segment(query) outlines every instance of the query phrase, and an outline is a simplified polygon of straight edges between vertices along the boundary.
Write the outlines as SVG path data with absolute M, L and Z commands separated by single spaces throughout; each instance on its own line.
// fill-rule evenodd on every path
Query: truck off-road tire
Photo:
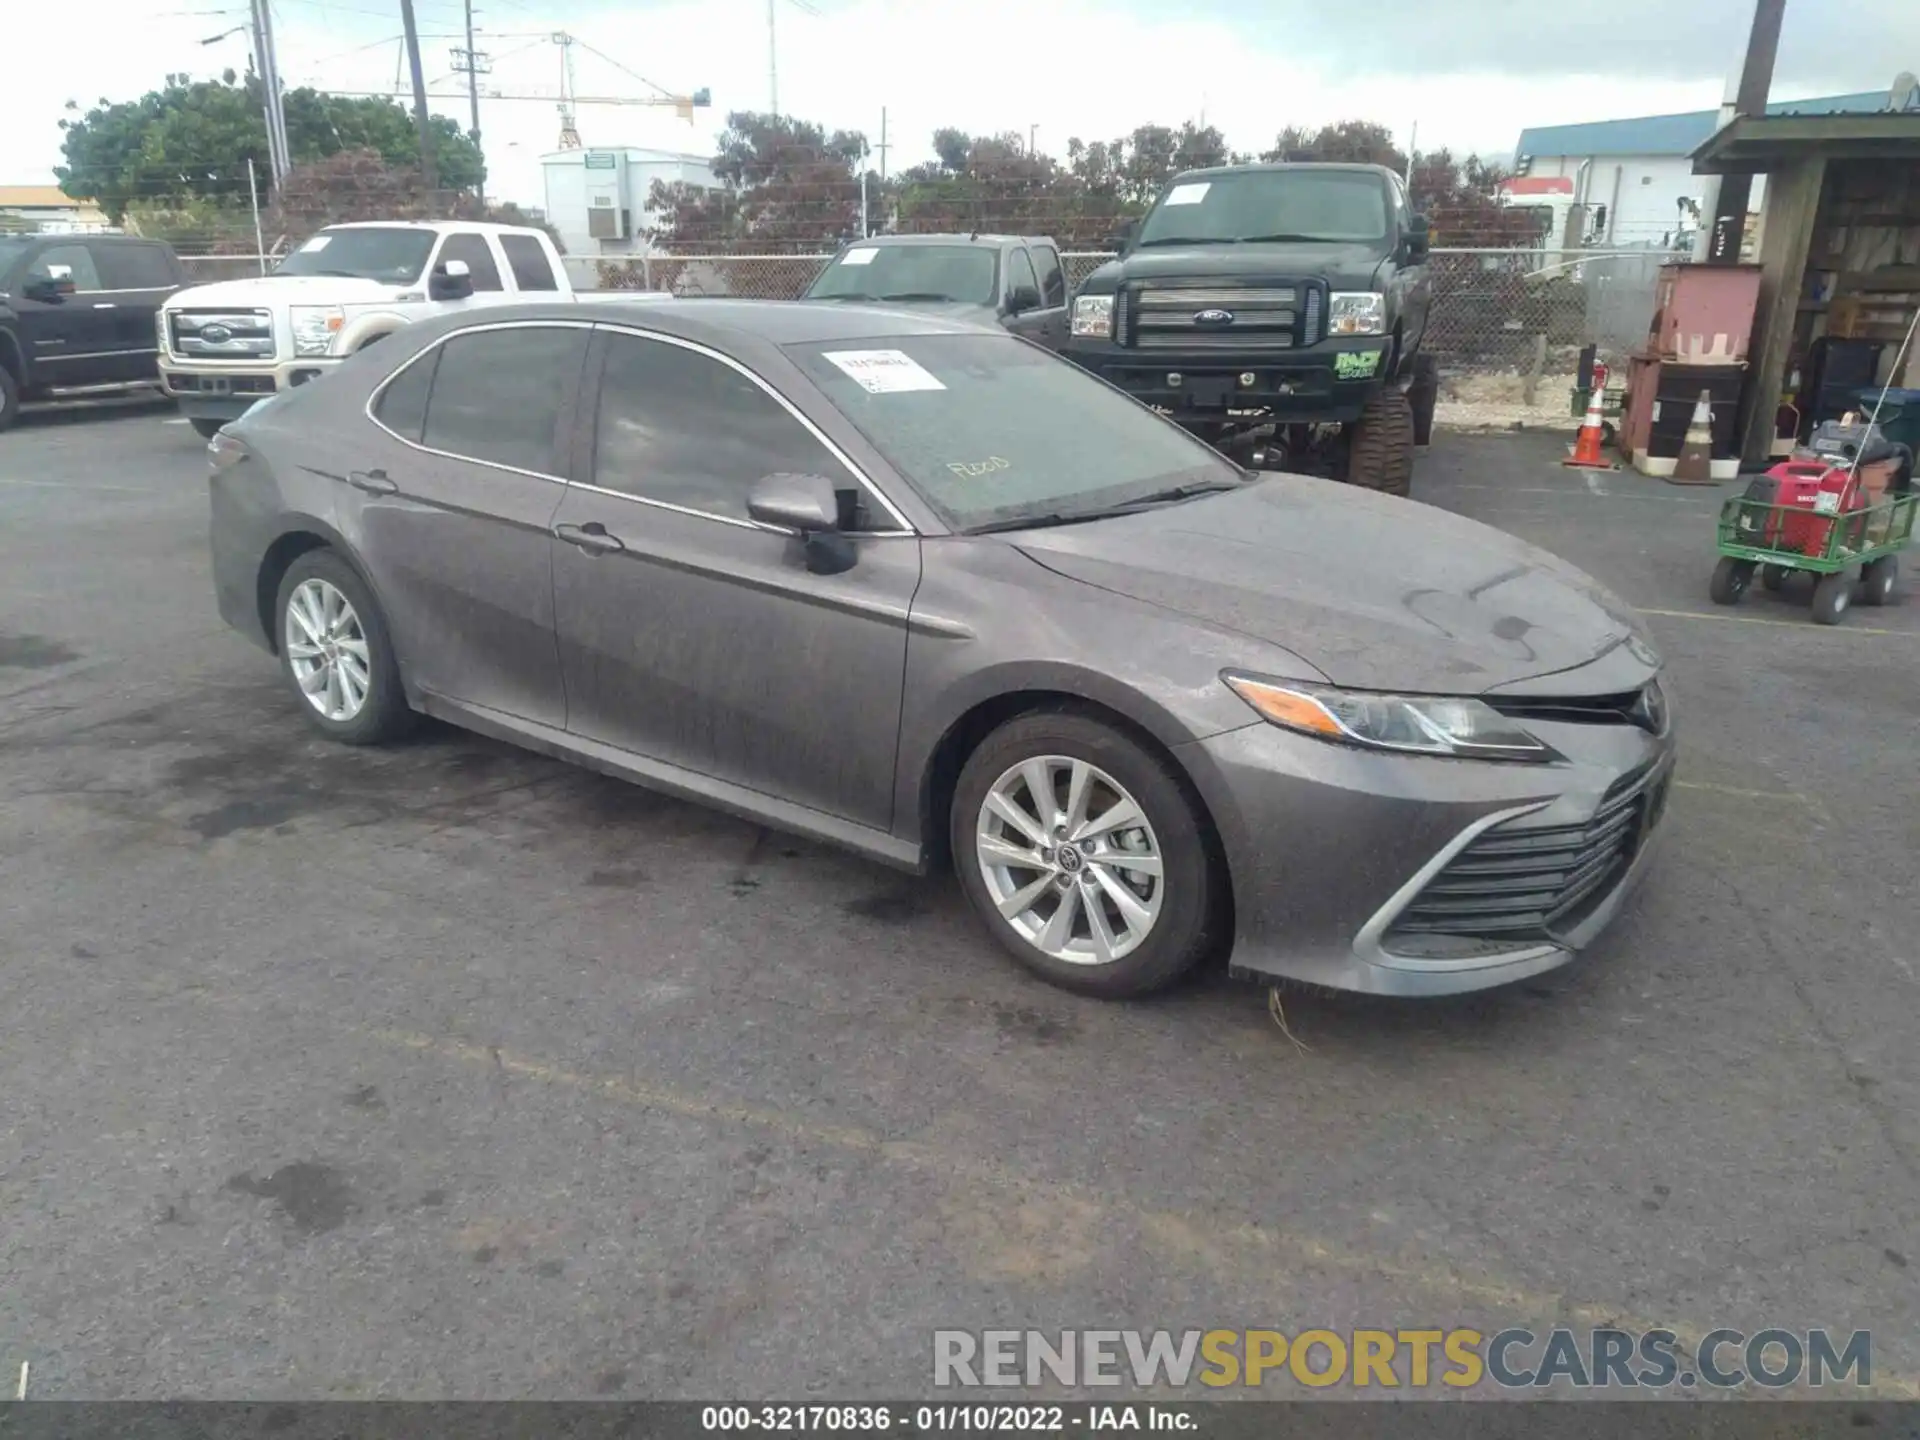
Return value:
M 219 431 L 226 422 L 218 419 L 198 418 L 192 418 L 189 422 L 196 433 L 204 439 L 211 440 Z
M 1411 382 L 1407 391 L 1407 399 L 1413 415 L 1414 444 L 1421 448 L 1430 445 L 1439 382 L 1438 365 L 1431 356 L 1416 353 L 1411 364 Z
M 1415 443 L 1415 418 L 1406 393 L 1385 385 L 1368 400 L 1358 419 L 1347 426 L 1348 458 L 1345 482 L 1399 496 L 1409 495 Z
M 1051 709 L 1015 717 L 987 736 L 965 762 L 952 799 L 950 840 L 954 866 L 969 904 L 992 937 L 1022 964 L 1053 985 L 1108 1000 L 1139 996 L 1166 988 L 1212 952 L 1230 906 L 1222 866 L 1206 839 L 1209 825 L 1185 781 L 1169 761 L 1102 719 L 1072 710 Z
M 12 374 L 4 365 L 0 365 L 0 432 L 9 429 L 18 420 L 20 413 L 20 397 L 18 384 Z

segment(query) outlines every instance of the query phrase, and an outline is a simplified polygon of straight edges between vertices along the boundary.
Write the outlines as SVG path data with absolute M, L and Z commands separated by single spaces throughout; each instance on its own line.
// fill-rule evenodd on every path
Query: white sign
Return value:
M 331 242 L 331 236 L 323 234 L 314 236 L 300 246 L 299 250 L 303 253 L 317 252 L 325 249 Z
M 870 393 L 881 394 L 915 391 L 938 391 L 946 388 L 938 379 L 903 352 L 896 350 L 863 350 L 853 351 L 825 352 L 825 357 Z
M 1162 203 L 1167 206 L 1200 204 L 1210 189 L 1210 182 L 1198 182 L 1175 186 L 1170 190 Z
M 842 258 L 841 264 L 850 266 L 871 264 L 879 252 L 876 246 L 849 250 Z

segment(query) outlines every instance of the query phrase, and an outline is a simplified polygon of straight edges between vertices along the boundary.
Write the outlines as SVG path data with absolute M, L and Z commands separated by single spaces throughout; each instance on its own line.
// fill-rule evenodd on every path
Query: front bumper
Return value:
M 1326 341 L 1298 349 L 1261 349 L 1238 353 L 1223 349 L 1142 349 L 1075 335 L 1064 350 L 1066 357 L 1139 400 L 1184 423 L 1337 422 L 1353 421 L 1386 378 L 1388 338 L 1378 336 Z
M 1344 991 L 1417 998 L 1462 993 L 1511 983 L 1563 965 L 1605 929 L 1648 870 L 1674 765 L 1674 742 L 1628 725 L 1531 724 L 1529 728 L 1568 758 L 1566 764 L 1523 765 L 1396 755 L 1333 745 L 1260 722 L 1182 747 L 1182 756 L 1214 815 L 1232 878 L 1237 926 L 1229 969 L 1239 978 L 1296 980 Z M 1583 873 L 1571 859 L 1565 912 L 1544 911 L 1540 927 L 1516 929 L 1513 915 L 1433 919 L 1458 908 L 1495 910 L 1509 902 L 1499 894 L 1529 884 L 1502 872 L 1540 869 L 1530 854 L 1566 845 L 1585 833 L 1601 837 L 1605 846 Z M 1485 934 L 1432 933 L 1431 925 L 1488 927 Z
M 160 358 L 161 388 L 178 402 L 181 413 L 189 418 L 229 420 L 243 416 L 254 404 L 281 391 L 312 382 L 340 363 L 339 357 L 303 357 L 296 360 L 212 363 L 183 360 L 165 353 Z

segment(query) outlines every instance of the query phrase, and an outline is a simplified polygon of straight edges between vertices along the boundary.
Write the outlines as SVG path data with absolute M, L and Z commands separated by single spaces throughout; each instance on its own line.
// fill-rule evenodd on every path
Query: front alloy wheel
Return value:
M 1016 932 L 1048 958 L 1067 964 L 1108 965 L 1132 952 L 1150 935 L 1161 907 L 1165 879 L 1157 841 L 1137 801 L 1109 774 L 1081 759 L 1045 754 L 1008 769 L 993 783 L 979 812 L 975 848 L 981 876 L 998 911 Z
M 360 619 L 347 597 L 325 578 L 310 578 L 297 585 L 289 596 L 283 641 L 291 672 L 301 693 L 322 717 L 337 724 L 351 722 L 362 712 L 371 688 L 370 651 Z

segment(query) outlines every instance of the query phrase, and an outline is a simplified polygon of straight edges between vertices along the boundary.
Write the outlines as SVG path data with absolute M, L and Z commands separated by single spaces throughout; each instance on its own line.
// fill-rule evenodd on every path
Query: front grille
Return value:
M 253 360 L 272 357 L 275 352 L 271 314 L 265 310 L 223 310 L 203 309 L 169 311 L 171 350 L 183 358 Z
M 1666 724 L 1666 703 L 1659 681 L 1655 680 L 1638 690 L 1595 696 L 1569 697 L 1520 697 L 1486 696 L 1486 703 L 1500 714 L 1514 719 L 1587 724 L 1634 725 L 1656 735 L 1664 732 Z
M 1387 938 L 1390 947 L 1394 936 L 1453 936 L 1520 943 L 1546 941 L 1581 919 L 1622 878 L 1662 811 L 1668 776 L 1648 768 L 1612 786 L 1591 820 L 1579 825 L 1540 827 L 1511 822 L 1489 828 L 1458 853 L 1394 921 Z
M 1115 301 L 1115 342 L 1123 347 L 1150 350 L 1200 349 L 1243 352 L 1290 349 L 1313 343 L 1322 305 L 1317 282 L 1265 282 L 1245 284 L 1196 280 L 1147 281 L 1123 287 Z M 1198 318 L 1211 310 L 1229 318 Z

